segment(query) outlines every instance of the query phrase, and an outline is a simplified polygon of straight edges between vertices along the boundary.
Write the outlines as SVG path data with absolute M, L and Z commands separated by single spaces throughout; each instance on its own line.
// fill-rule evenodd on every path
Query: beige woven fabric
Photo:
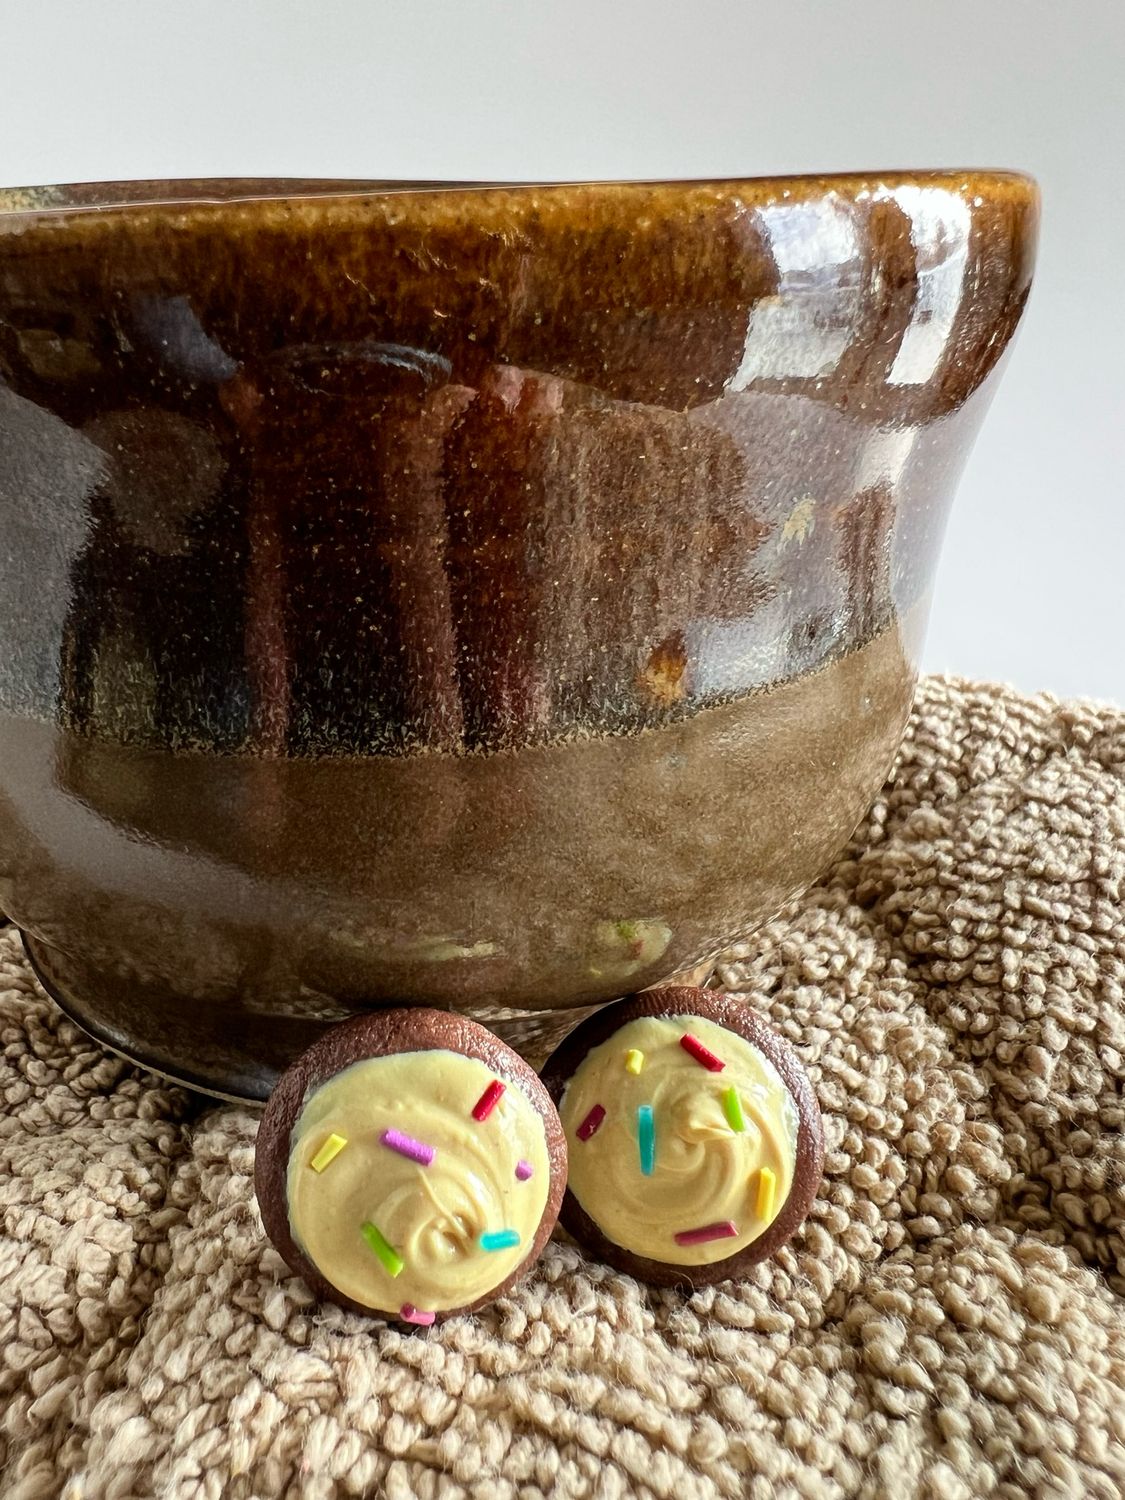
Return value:
M 484 1315 L 414 1337 L 315 1306 L 262 1239 L 251 1183 L 256 1116 L 235 1107 L 208 1107 L 139 1073 L 87 1042 L 36 989 L 10 935 L 0 948 L 0 1493 L 7 1497 L 390 1497 L 880 1497 L 1089 1496 L 1117 1500 L 1125 1491 L 1125 913 L 1125 713 L 948 682 L 927 681 L 894 778 L 831 875 L 721 969 L 799 1045 L 820 1093 L 829 1144 L 825 1185 L 803 1234 L 754 1279 L 685 1298 L 645 1289 L 556 1242 L 519 1293 Z

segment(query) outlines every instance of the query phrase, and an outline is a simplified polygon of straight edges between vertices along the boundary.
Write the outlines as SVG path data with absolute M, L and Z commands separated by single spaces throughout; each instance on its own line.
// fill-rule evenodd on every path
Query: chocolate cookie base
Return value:
M 564 1132 L 550 1095 L 533 1069 L 491 1032 L 462 1016 L 446 1011 L 412 1008 L 372 1012 L 332 1028 L 283 1074 L 268 1101 L 259 1129 L 256 1152 L 255 1187 L 265 1230 L 291 1269 L 300 1275 L 321 1300 L 332 1302 L 364 1315 L 396 1321 L 396 1314 L 355 1301 L 335 1288 L 296 1243 L 290 1223 L 287 1186 L 292 1132 L 310 1094 L 348 1066 L 367 1059 L 410 1052 L 446 1050 L 482 1061 L 498 1078 L 522 1091 L 543 1120 L 550 1173 L 547 1203 L 530 1248 L 515 1270 L 486 1295 L 464 1306 L 434 1312 L 435 1322 L 476 1310 L 500 1296 L 525 1274 L 541 1253 L 558 1218 L 567 1176 L 567 1150 Z
M 559 1214 L 562 1224 L 590 1255 L 647 1282 L 687 1290 L 736 1277 L 773 1254 L 793 1236 L 810 1211 L 821 1181 L 824 1155 L 823 1128 L 818 1104 L 809 1080 L 794 1050 L 742 1001 L 728 995 L 686 987 L 664 987 L 625 998 L 602 1009 L 578 1026 L 549 1057 L 541 1076 L 557 1108 L 568 1083 L 589 1051 L 610 1039 L 623 1025 L 643 1017 L 700 1016 L 744 1037 L 775 1067 L 794 1103 L 799 1119 L 792 1187 L 777 1217 L 747 1248 L 712 1264 L 687 1267 L 640 1256 L 609 1240 L 568 1188 Z

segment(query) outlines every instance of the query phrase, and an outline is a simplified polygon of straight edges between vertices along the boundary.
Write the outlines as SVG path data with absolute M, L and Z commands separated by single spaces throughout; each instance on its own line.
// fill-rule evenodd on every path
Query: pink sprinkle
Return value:
M 599 1104 L 595 1104 L 577 1128 L 576 1133 L 578 1140 L 585 1142 L 591 1138 L 599 1128 L 605 1117 L 606 1111 L 604 1107 Z
M 701 1042 L 696 1037 L 689 1033 L 685 1033 L 680 1040 L 681 1047 L 698 1062 L 710 1071 L 715 1072 L 723 1071 L 725 1064 Z
M 386 1129 L 381 1136 L 382 1144 L 424 1166 L 431 1165 L 436 1155 L 435 1148 L 417 1140 L 396 1129 Z
M 714 1223 L 706 1226 L 679 1232 L 674 1235 L 676 1243 L 682 1246 L 696 1245 L 723 1238 L 736 1237 L 738 1233 L 735 1223 L 729 1220 Z
M 518 1180 L 525 1181 L 529 1179 L 533 1174 L 532 1164 L 522 1159 L 517 1162 L 515 1169 L 515 1175 Z
M 479 1122 L 483 1122 L 489 1115 L 495 1107 L 505 1090 L 505 1084 L 495 1078 L 488 1086 L 472 1110 L 472 1117 Z
M 424 1311 L 420 1310 L 410 1303 L 404 1303 L 400 1310 L 400 1315 L 403 1321 L 420 1326 L 431 1326 L 435 1321 L 435 1313 L 431 1311 Z

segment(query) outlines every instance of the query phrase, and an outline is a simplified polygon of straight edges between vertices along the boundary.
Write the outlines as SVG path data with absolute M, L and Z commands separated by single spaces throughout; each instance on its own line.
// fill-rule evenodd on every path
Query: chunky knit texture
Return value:
M 104 1053 L 66 1021 L 36 987 L 10 932 L 0 943 L 0 1493 L 11 1500 L 39 1497 L 454 1497 L 881 1497 L 959 1500 L 1027 1495 L 1119 1498 L 1125 1490 L 1125 712 L 934 679 L 925 683 L 895 774 L 848 849 L 824 881 L 719 966 L 722 981 L 764 1012 L 801 1050 L 819 1093 L 829 1139 L 825 1186 L 801 1235 L 752 1278 L 687 1297 L 644 1289 L 557 1241 L 519 1292 L 482 1315 L 415 1336 L 316 1306 L 263 1239 L 252 1190 L 255 1113 L 194 1100 Z

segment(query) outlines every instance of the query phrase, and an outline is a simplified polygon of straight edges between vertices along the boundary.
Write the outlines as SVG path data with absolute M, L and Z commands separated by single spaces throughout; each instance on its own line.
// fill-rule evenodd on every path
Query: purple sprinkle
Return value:
M 522 1159 L 517 1162 L 515 1169 L 515 1175 L 518 1180 L 525 1181 L 529 1179 L 533 1174 L 533 1168 L 531 1164 L 525 1160 Z
M 381 1136 L 382 1144 L 423 1166 L 429 1166 L 434 1160 L 436 1153 L 434 1148 L 395 1129 L 386 1129 Z

